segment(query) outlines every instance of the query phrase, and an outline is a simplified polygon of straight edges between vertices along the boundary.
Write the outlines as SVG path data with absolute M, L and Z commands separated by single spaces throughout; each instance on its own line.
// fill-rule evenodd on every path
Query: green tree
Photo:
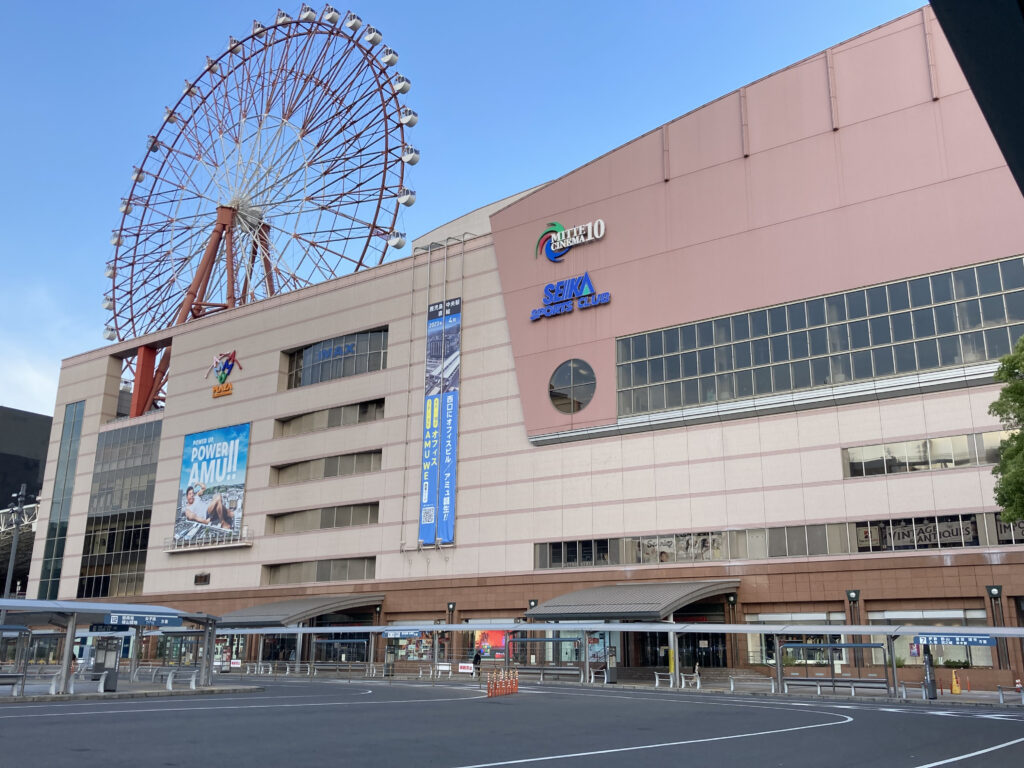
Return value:
M 994 492 L 996 504 L 1002 508 L 1001 519 L 1006 522 L 1024 519 L 1024 419 L 1024 338 L 1022 338 L 1011 353 L 1001 359 L 999 367 L 994 376 L 995 380 L 1004 385 L 996 401 L 989 406 L 989 414 L 998 417 L 1004 428 L 1013 432 L 1000 446 L 1000 459 L 991 472 L 997 477 Z

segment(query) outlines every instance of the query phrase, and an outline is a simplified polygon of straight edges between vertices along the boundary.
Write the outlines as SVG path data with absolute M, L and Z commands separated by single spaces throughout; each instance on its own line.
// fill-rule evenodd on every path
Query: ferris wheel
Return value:
M 414 204 L 417 194 L 405 184 L 406 167 L 417 164 L 420 152 L 405 142 L 405 131 L 416 124 L 418 115 L 399 101 L 410 89 L 410 80 L 393 70 L 399 54 L 382 43 L 382 33 L 351 12 L 343 16 L 328 4 L 319 14 L 304 3 L 295 19 L 280 9 L 271 25 L 254 21 L 251 33 L 241 39 L 230 38 L 225 52 L 207 60 L 196 78 L 186 80 L 181 98 L 167 108 L 158 130 L 146 140 L 143 158 L 132 170 L 130 191 L 120 204 L 121 222 L 110 238 L 115 252 L 105 271 L 112 284 L 102 303 L 113 314 L 103 333 L 108 340 L 133 338 L 213 313 L 304 287 L 383 262 L 388 247 L 402 248 L 406 236 L 395 229 L 401 207 Z M 169 353 L 164 352 L 158 385 L 166 378 Z

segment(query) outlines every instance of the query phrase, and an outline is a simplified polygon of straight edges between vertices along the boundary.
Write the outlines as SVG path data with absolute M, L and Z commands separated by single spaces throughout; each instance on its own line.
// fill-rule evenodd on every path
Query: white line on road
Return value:
M 493 768 L 500 766 L 517 765 L 538 762 L 630 752 L 721 741 L 793 732 L 815 728 L 830 727 L 847 724 L 853 721 L 853 717 L 834 713 L 820 713 L 843 719 L 839 722 L 827 723 L 715 737 L 652 744 L 575 753 L 570 753 L 462 766 L 459 768 Z
M 949 764 L 1001 749 L 1023 742 L 1024 738 L 1020 738 L 1015 740 L 996 745 L 988 748 L 965 754 L 948 758 L 944 760 L 930 763 L 914 767 L 917 768 L 935 768 L 935 767 Z

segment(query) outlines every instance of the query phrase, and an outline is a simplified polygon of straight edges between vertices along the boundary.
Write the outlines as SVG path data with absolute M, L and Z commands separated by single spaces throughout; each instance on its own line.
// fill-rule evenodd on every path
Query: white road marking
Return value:
M 531 763 L 629 752 L 664 748 L 769 735 L 779 734 L 824 727 L 831 727 L 847 724 L 853 721 L 853 717 L 832 713 L 820 713 L 843 719 L 839 722 L 818 724 L 716 737 L 669 742 L 575 753 L 569 753 L 462 766 L 459 768 L 493 768 L 500 766 L 517 765 Z
M 996 745 L 991 747 L 973 752 L 918 766 L 914 768 L 932 768 L 957 762 L 1004 748 L 1023 742 L 1024 738 L 1014 740 Z

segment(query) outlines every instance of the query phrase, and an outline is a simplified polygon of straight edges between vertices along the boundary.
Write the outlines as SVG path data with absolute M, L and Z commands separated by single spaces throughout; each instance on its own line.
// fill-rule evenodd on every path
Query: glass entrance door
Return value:
M 701 668 L 723 668 L 727 666 L 727 645 L 726 636 L 722 634 L 698 633 L 686 633 L 679 636 L 679 657 L 681 670 L 688 673 L 692 672 L 695 665 L 699 664 Z

